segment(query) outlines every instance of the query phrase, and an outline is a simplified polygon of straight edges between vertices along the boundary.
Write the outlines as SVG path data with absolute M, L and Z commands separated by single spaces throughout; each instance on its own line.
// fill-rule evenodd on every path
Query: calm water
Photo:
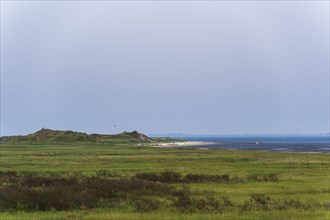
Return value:
M 236 150 L 240 149 L 247 150 L 277 151 L 282 152 L 319 152 L 330 153 L 330 141 L 329 136 L 281 136 L 277 137 L 273 136 L 269 137 L 264 136 L 260 137 L 256 136 L 246 136 L 248 137 L 240 136 L 232 136 L 230 137 L 179 137 L 182 139 L 193 141 L 198 141 L 217 142 L 213 145 L 203 146 L 199 146 L 200 147 L 214 149 L 229 149 Z

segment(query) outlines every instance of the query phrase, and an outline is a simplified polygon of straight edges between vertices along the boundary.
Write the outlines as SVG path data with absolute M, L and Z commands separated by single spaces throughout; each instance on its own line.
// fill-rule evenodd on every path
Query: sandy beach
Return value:
M 180 147 L 178 148 L 185 147 L 194 147 L 198 146 L 203 147 L 203 146 L 212 145 L 216 143 L 214 142 L 210 142 L 192 141 L 185 141 L 183 142 L 178 142 L 162 143 L 158 143 L 154 145 L 152 145 L 153 147 L 166 148 L 171 148 Z

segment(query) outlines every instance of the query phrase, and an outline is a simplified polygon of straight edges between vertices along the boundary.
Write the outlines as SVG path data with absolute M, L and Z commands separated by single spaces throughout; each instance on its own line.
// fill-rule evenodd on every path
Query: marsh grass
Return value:
M 310 199 L 305 202 L 295 199 L 286 198 L 281 200 L 272 199 L 269 195 L 258 193 L 250 194 L 250 198 L 242 204 L 235 204 L 226 193 L 222 195 L 217 194 L 213 191 L 192 191 L 189 184 L 202 182 L 205 183 L 212 182 L 230 184 L 236 184 L 228 174 L 220 175 L 200 175 L 188 174 L 185 176 L 179 173 L 172 171 L 166 171 L 159 173 L 139 173 L 130 178 L 115 178 L 111 173 L 101 169 L 91 176 L 85 176 L 78 172 L 72 173 L 50 172 L 41 173 L 35 172 L 16 172 L 10 171 L 4 172 L 0 172 L 1 181 L 0 196 L 0 211 L 31 211 L 72 210 L 77 209 L 86 210 L 94 208 L 117 208 L 125 206 L 133 208 L 138 212 L 148 212 L 156 210 L 160 208 L 172 207 L 174 211 L 190 213 L 196 212 L 211 213 L 223 212 L 238 209 L 242 211 L 249 211 L 256 210 L 262 211 L 296 209 L 314 209 L 323 208 L 320 202 L 314 199 Z M 266 175 L 259 179 L 265 181 L 269 181 L 268 176 L 274 175 Z M 243 178 L 235 177 L 245 182 L 250 181 L 249 176 L 245 181 Z M 176 183 L 181 183 L 182 187 L 175 186 Z M 166 205 L 161 202 L 167 200 Z M 278 177 L 274 179 L 278 182 Z
M 1 144 L 0 153 L 0 174 L 1 206 L 5 207 L 0 214 L 0 219 L 329 219 L 330 190 L 329 172 L 330 158 L 328 154 L 283 153 L 248 151 L 206 150 L 182 149 L 164 149 L 127 145 L 82 143 L 76 144 L 48 144 L 8 143 Z M 6 204 L 14 194 L 17 202 L 10 205 Z M 18 202 L 22 195 L 28 195 L 25 200 Z M 189 191 L 185 195 L 181 195 L 185 188 Z M 59 202 L 64 207 L 56 207 Z M 18 191 L 13 194 L 10 190 Z M 188 205 L 184 205 L 185 198 Z

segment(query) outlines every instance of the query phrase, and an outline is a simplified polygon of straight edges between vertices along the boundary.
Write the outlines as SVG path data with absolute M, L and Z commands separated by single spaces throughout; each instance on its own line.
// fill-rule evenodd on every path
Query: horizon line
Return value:
M 204 134 L 200 133 L 195 134 L 191 133 L 173 132 L 152 133 L 144 132 L 140 132 L 139 129 L 135 129 L 131 131 L 137 131 L 144 134 L 148 136 L 158 137 L 171 136 L 191 137 L 196 136 L 218 137 L 223 136 L 314 136 L 319 135 L 326 136 L 330 136 L 330 131 L 325 132 L 303 133 L 250 133 L 234 133 L 220 134 L 208 133 Z M 116 134 L 124 132 L 131 132 L 128 130 L 119 131 L 115 133 L 102 133 L 81 131 L 77 131 L 69 129 L 54 129 L 43 127 L 42 128 L 33 132 L 27 134 L 32 134 L 38 131 L 43 129 L 47 129 L 57 131 L 67 131 L 80 132 L 88 134 Z M 26 134 L 16 134 L 2 135 L 1 132 L 1 128 L 0 131 L 0 137 L 11 136 L 28 135 Z

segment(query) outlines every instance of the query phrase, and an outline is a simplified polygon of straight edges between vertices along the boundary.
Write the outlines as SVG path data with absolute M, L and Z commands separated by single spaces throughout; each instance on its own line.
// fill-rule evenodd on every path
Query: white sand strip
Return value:
M 151 146 L 153 147 L 166 148 L 183 147 L 190 147 L 195 146 L 193 147 L 200 146 L 204 146 L 216 144 L 215 142 L 210 142 L 192 141 L 185 141 L 183 142 L 176 142 L 162 143 L 158 143 Z

